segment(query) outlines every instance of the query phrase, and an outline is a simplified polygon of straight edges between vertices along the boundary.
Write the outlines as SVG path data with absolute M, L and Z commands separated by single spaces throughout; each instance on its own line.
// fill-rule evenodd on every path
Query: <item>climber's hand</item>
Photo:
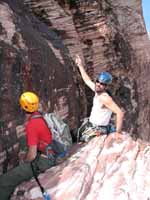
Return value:
M 114 139 L 121 139 L 122 138 L 122 134 L 117 132 L 113 132 L 115 133 L 112 133 Z
M 82 67 L 83 66 L 82 61 L 79 55 L 77 53 L 75 57 L 75 62 L 78 67 Z

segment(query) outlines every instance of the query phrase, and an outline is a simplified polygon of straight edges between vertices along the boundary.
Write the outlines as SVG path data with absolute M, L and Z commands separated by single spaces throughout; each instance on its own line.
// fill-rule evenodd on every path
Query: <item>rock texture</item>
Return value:
M 72 155 L 68 159 L 58 166 L 52 168 L 39 176 L 39 179 L 42 184 L 47 190 L 53 200 L 60 200 L 64 199 L 71 200 L 97 200 L 101 199 L 106 200 L 110 199 L 114 200 L 118 200 L 122 199 L 127 200 L 138 200 L 142 199 L 147 200 L 150 198 L 150 181 L 149 183 L 150 175 L 150 145 L 142 142 L 141 140 L 133 141 L 131 137 L 127 135 L 123 135 L 121 139 L 116 140 L 110 136 L 106 138 L 105 136 L 93 138 L 88 144 L 82 145 L 75 145 L 71 151 L 73 151 Z M 42 200 L 41 192 L 34 179 L 28 183 L 24 183 L 17 188 L 12 200 Z M 20 193 L 25 194 L 21 196 L 16 195 Z
M 147 35 L 143 19 L 142 12 L 141 0 L 126 1 L 100 0 L 82 0 L 77 1 L 73 0 L 26 0 L 22 1 L 14 0 L 4 0 L 0 2 L 0 102 L 1 106 L 0 113 L 0 171 L 4 172 L 18 162 L 16 155 L 19 150 L 19 145 L 16 132 L 23 133 L 23 126 L 24 116 L 18 105 L 18 99 L 21 93 L 26 90 L 34 90 L 40 97 L 42 106 L 44 111 L 55 111 L 69 123 L 71 129 L 76 128 L 80 122 L 79 120 L 89 114 L 91 106 L 93 94 L 84 86 L 73 60 L 76 53 L 81 55 L 86 66 L 87 71 L 93 79 L 99 71 L 106 70 L 110 71 L 114 77 L 112 88 L 114 97 L 116 94 L 118 103 L 125 109 L 126 113 L 124 124 L 124 130 L 145 140 L 150 140 L 150 81 L 149 77 L 150 69 L 150 42 Z
M 0 3 L 0 11 L 1 15 L 0 22 L 0 81 L 0 101 L 1 105 L 0 114 L 0 128 L 1 132 L 0 137 L 0 164 L 1 171 L 5 172 L 13 163 L 17 164 L 16 155 L 19 146 L 17 136 L 16 134 L 24 120 L 24 116 L 20 109 L 18 102 L 19 97 L 22 92 L 28 90 L 32 90 L 40 96 L 42 106 L 44 111 L 56 112 L 69 123 L 71 129 L 78 127 L 80 117 L 84 117 L 86 113 L 86 106 L 85 108 L 86 101 L 82 85 L 78 85 L 78 75 L 73 68 L 73 63 L 67 47 L 65 46 L 58 33 L 37 18 L 25 8 L 24 2 L 16 1 L 4 1 Z M 82 95 L 82 101 L 78 101 L 80 100 Z M 13 159 L 13 158 L 15 158 L 15 163 Z

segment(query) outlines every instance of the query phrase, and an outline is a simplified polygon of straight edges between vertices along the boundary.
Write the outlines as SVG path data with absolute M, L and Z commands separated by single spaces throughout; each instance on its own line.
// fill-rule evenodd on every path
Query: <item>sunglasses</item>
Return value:
M 100 82 L 97 78 L 96 83 L 98 83 L 104 86 L 107 86 L 107 84 Z

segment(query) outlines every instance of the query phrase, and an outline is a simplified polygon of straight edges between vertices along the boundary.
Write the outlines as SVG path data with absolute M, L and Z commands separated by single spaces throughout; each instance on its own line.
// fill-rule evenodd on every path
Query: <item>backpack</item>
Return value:
M 71 147 L 72 145 L 72 139 L 69 127 L 59 116 L 54 113 L 47 113 L 43 115 L 43 117 L 45 120 L 48 126 L 51 130 L 52 132 L 52 136 L 53 140 L 54 140 L 62 144 L 63 144 L 65 150 L 66 149 L 67 149 Z
M 65 156 L 65 155 L 67 151 L 72 145 L 72 138 L 70 132 L 69 126 L 57 115 L 54 113 L 47 113 L 42 115 L 38 114 L 33 116 L 32 119 L 34 118 L 38 118 L 42 117 L 46 123 L 49 129 L 51 130 L 52 134 L 52 144 L 50 144 L 50 145 L 56 154 L 56 155 L 61 157 Z

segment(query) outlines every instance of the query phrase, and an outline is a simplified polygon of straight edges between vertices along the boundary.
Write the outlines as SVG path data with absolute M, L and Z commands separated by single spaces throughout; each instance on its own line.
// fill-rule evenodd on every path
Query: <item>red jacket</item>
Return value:
M 38 150 L 44 152 L 45 152 L 45 149 L 48 144 L 51 144 L 52 140 L 52 134 L 50 130 L 46 124 L 46 123 L 43 118 L 31 118 L 35 115 L 40 115 L 40 113 L 38 112 L 34 112 L 29 118 L 27 123 L 26 126 L 26 130 L 27 144 L 28 146 L 37 145 Z

